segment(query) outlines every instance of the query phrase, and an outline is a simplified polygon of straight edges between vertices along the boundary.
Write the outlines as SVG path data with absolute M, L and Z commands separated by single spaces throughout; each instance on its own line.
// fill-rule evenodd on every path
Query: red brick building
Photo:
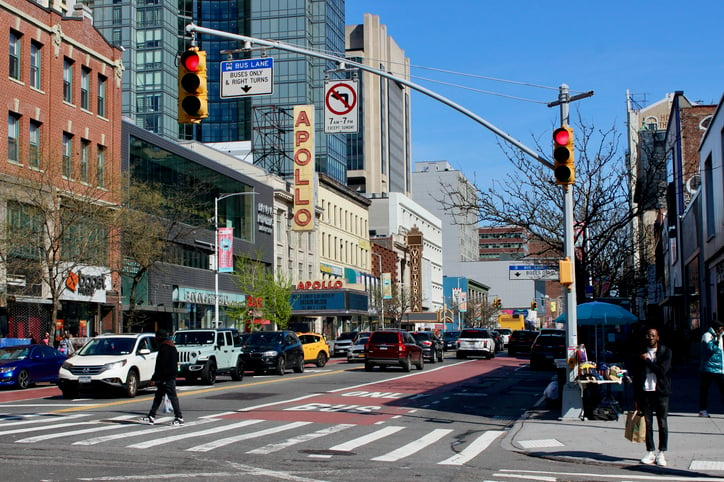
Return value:
M 0 0 L 0 32 L 9 48 L 8 59 L 0 63 L 0 104 L 5 112 L 7 142 L 0 143 L 0 224 L 12 230 L 14 222 L 27 215 L 26 205 L 32 191 L 41 183 L 46 190 L 48 202 L 66 203 L 66 199 L 81 197 L 106 206 L 118 205 L 120 201 L 121 155 L 121 97 L 122 51 L 108 43 L 94 27 L 90 10 L 79 3 L 68 16 L 51 7 L 25 0 Z M 48 306 L 49 288 L 47 282 L 38 284 L 35 290 L 21 290 L 25 282 L 22 275 L 15 275 L 4 262 L 0 269 L 0 330 L 2 336 L 22 337 L 30 333 L 38 339 L 47 331 L 62 328 L 81 336 L 97 331 L 117 329 L 119 280 L 110 268 L 118 259 L 118 247 L 109 242 L 107 261 L 103 266 L 79 266 L 56 274 L 56 279 L 71 277 L 78 283 L 57 283 L 66 288 L 59 300 L 62 304 L 59 313 L 62 323 L 51 326 Z M 50 1 L 61 8 L 66 4 Z

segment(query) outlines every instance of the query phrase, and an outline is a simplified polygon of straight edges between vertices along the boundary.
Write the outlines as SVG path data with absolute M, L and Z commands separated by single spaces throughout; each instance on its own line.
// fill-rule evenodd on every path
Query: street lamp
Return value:
M 383 295 L 382 276 L 382 256 L 378 253 L 371 251 L 371 254 L 378 257 L 379 267 L 379 271 L 378 275 L 379 283 L 378 282 L 379 288 L 380 297 L 381 315 L 381 328 L 384 328 L 384 299 Z
M 249 195 L 255 195 L 256 191 L 245 191 L 247 192 L 227 193 L 223 193 L 215 197 L 214 208 L 215 252 L 214 251 L 215 285 L 214 308 L 214 328 L 218 328 L 220 326 L 219 321 L 219 237 L 218 214 L 218 202 L 229 197 Z

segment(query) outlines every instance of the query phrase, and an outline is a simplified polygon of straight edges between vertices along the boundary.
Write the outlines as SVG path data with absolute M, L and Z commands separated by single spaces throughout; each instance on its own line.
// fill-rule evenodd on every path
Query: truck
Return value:
M 513 330 L 525 330 L 525 317 L 521 314 L 502 314 L 498 316 L 498 327 L 503 328 L 507 328 Z
M 221 328 L 219 329 L 199 329 L 179 330 L 174 334 L 173 339 L 179 355 L 178 370 L 178 376 L 182 377 L 192 383 L 199 379 L 207 385 L 213 385 L 218 374 L 229 374 L 234 381 L 243 380 L 244 368 L 241 337 L 236 329 Z

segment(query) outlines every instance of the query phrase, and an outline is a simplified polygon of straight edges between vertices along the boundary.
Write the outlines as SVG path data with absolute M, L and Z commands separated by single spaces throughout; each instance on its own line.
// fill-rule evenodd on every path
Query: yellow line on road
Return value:
M 328 372 L 311 374 L 294 377 L 281 377 L 273 379 L 260 381 L 242 385 L 224 386 L 218 386 L 189 391 L 178 392 L 178 397 L 235 389 L 282 382 L 316 377 L 329 375 L 343 372 L 348 370 L 335 370 Z M 98 408 L 102 408 L 132 403 L 147 401 L 152 400 L 153 394 L 142 398 L 137 398 L 126 400 L 121 400 L 105 403 L 101 403 L 94 405 L 86 405 L 66 408 L 49 412 L 50 413 L 62 413 L 88 410 Z

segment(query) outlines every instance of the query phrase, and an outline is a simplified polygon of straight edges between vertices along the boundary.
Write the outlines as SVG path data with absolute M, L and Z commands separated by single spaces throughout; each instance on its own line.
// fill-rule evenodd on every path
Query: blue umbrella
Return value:
M 633 323 L 639 319 L 627 310 L 619 305 L 602 302 L 594 301 L 592 302 L 584 303 L 577 306 L 577 324 L 582 326 L 606 324 L 607 325 L 617 325 Z M 566 312 L 557 317 L 554 321 L 558 323 L 566 323 Z

